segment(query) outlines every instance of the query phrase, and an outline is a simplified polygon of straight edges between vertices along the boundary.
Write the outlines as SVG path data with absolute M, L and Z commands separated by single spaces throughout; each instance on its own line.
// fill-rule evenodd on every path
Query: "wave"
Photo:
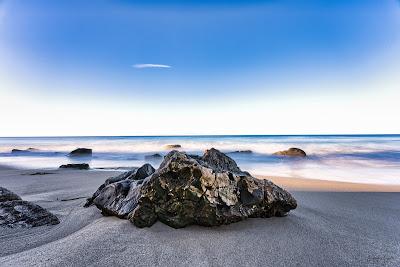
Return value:
M 399 183 L 400 171 L 400 136 L 394 136 L 238 136 L 216 137 L 205 136 L 199 137 L 111 137 L 25 138 L 0 138 L 0 164 L 4 164 L 28 168 L 55 168 L 62 164 L 84 160 L 89 163 L 93 168 L 138 166 L 147 161 L 145 156 L 157 153 L 164 155 L 170 150 L 164 147 L 169 144 L 181 144 L 182 150 L 192 154 L 201 155 L 204 150 L 214 147 L 228 154 L 238 162 L 239 166 L 254 173 L 270 175 L 307 177 L 320 179 L 326 177 L 336 180 L 356 181 L 369 181 L 394 182 Z M 288 159 L 275 156 L 271 154 L 290 147 L 298 147 L 306 151 L 309 156 L 305 159 Z M 93 148 L 93 157 L 85 159 L 75 159 L 67 157 L 68 153 L 78 147 Z M 15 154 L 11 153 L 11 149 L 26 149 L 31 147 L 39 150 Z M 251 150 L 253 153 L 229 153 L 237 150 Z M 156 168 L 161 160 L 154 159 L 150 161 Z

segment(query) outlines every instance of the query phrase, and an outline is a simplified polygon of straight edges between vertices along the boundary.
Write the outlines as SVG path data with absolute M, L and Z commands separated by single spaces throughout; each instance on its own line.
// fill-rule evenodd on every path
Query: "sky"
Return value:
M 253 134 L 400 134 L 400 2 L 396 0 L 346 0 L 319 1 L 287 0 L 251 1 L 205 0 L 201 1 L 167 0 L 107 0 L 102 1 L 0 0 L 0 136 L 141 135 Z

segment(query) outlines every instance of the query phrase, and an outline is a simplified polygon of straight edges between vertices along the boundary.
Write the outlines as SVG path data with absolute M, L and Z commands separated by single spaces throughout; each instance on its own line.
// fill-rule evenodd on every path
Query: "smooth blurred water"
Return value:
M 262 174 L 272 176 L 287 176 L 358 182 L 396 184 L 400 184 L 400 135 L 305 135 L 301 136 L 181 136 L 113 137 L 14 137 L 0 138 L 0 164 L 26 168 L 56 168 L 62 164 L 74 162 L 88 162 L 92 168 L 127 167 L 138 166 L 146 162 L 145 156 L 156 153 L 164 155 L 170 151 L 164 147 L 168 144 L 179 144 L 183 147 L 180 150 L 199 155 L 206 149 L 213 147 L 227 153 L 234 158 L 243 170 L 247 170 L 254 174 Z M 285 158 L 274 156 L 274 152 L 291 147 L 298 147 L 306 151 L 308 157 L 303 159 Z M 74 159 L 67 156 L 69 152 L 78 147 L 93 148 L 93 157 Z M 14 154 L 10 153 L 13 148 L 26 149 L 32 147 L 39 151 Z M 228 153 L 238 150 L 250 150 L 254 153 Z M 157 168 L 161 160 L 147 161 Z

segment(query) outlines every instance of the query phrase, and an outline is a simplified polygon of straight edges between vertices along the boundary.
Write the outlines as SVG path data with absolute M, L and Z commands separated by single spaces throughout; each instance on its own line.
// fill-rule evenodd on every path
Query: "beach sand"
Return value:
M 26 200 L 32 201 L 48 209 L 60 218 L 61 224 L 54 226 L 45 226 L 28 229 L 18 229 L 0 228 L 0 266 L 174 266 L 350 266 L 400 266 L 400 199 L 399 186 L 388 186 L 357 184 L 290 178 L 268 178 L 288 189 L 298 201 L 298 208 L 284 218 L 250 219 L 230 225 L 210 228 L 193 226 L 182 229 L 174 229 L 158 222 L 152 228 L 138 229 L 128 221 L 112 217 L 103 217 L 95 207 L 83 208 L 85 198 L 91 195 L 106 178 L 117 173 L 116 171 L 105 171 L 45 170 L 53 174 L 43 175 L 28 175 L 42 170 L 20 170 L 0 168 L 0 185 L 13 191 Z

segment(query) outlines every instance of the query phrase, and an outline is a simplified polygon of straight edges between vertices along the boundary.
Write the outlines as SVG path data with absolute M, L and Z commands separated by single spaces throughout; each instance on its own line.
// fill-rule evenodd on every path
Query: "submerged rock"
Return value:
M 156 154 L 149 155 L 145 155 L 145 160 L 158 160 L 163 158 L 161 154 L 156 153 Z
M 228 153 L 235 154 L 251 154 L 254 152 L 251 150 L 239 150 L 230 152 Z
M 288 150 L 280 151 L 274 153 L 274 155 L 286 156 L 297 157 L 305 157 L 307 156 L 305 152 L 302 150 L 298 148 L 289 148 Z
M 13 154 L 18 153 L 31 152 L 40 151 L 37 149 L 33 148 L 29 148 L 27 149 L 12 149 L 11 152 Z
M 58 168 L 68 169 L 72 169 L 87 170 L 91 167 L 89 167 L 89 164 L 85 163 L 79 163 L 77 164 L 68 164 L 62 165 Z
M 69 153 L 69 156 L 92 156 L 92 149 L 84 148 L 78 148 L 74 150 Z
M 60 223 L 56 216 L 39 206 L 30 202 L 21 200 L 19 196 L 8 190 L 4 188 L 0 187 L 0 226 L 15 227 L 32 227 L 44 225 L 52 225 Z
M 142 180 L 123 178 L 107 182 L 99 188 L 86 205 L 93 203 L 101 210 L 103 215 L 112 215 L 129 220 L 138 227 L 148 227 L 152 225 L 158 220 L 174 228 L 179 228 L 194 224 L 210 226 L 233 223 L 251 217 L 260 217 L 283 216 L 297 206 L 296 200 L 286 191 L 267 180 L 261 180 L 253 177 L 248 173 L 240 170 L 235 161 L 216 149 L 210 149 L 201 157 L 193 158 L 182 152 L 172 151 L 166 155 L 159 168 L 152 174 Z

